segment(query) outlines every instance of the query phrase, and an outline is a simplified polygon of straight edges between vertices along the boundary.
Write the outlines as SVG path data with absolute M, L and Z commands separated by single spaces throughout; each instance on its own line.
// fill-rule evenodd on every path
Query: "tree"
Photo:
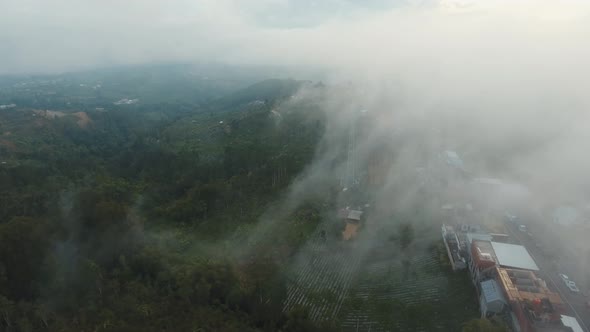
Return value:
M 49 306 L 43 303 L 37 303 L 34 308 L 34 313 L 35 317 L 39 319 L 42 323 L 45 329 L 49 327 L 49 322 L 52 317 L 54 313 L 51 310 Z
M 290 310 L 287 314 L 287 319 L 282 329 L 286 332 L 308 331 L 312 331 L 314 326 L 309 317 L 309 311 L 306 307 L 297 306 Z
M 46 224 L 42 221 L 36 219 L 24 217 L 16 217 L 10 221 L 0 225 L 0 293 L 5 295 L 12 300 L 31 299 L 35 297 L 38 290 L 35 287 L 35 282 L 39 277 L 39 271 L 41 270 L 49 243 Z
M 286 314 L 286 319 L 280 331 L 289 332 L 332 332 L 343 331 L 335 321 L 326 321 L 318 323 L 312 321 L 309 316 L 309 312 L 308 308 L 301 306 L 296 306 Z
M 245 295 L 242 308 L 248 312 L 259 326 L 264 326 L 270 323 L 276 323 L 280 321 L 282 317 L 282 303 L 286 296 L 286 288 L 285 281 L 276 264 L 271 257 L 261 254 L 254 258 L 248 263 L 242 267 L 240 277 L 241 285 Z
M 400 246 L 402 250 L 407 249 L 414 239 L 414 229 L 412 224 L 410 223 L 405 223 L 400 226 L 399 236 L 400 242 Z
M 0 327 L 4 327 L 6 330 L 10 330 L 13 324 L 13 318 L 15 307 L 14 303 L 5 297 L 0 294 Z

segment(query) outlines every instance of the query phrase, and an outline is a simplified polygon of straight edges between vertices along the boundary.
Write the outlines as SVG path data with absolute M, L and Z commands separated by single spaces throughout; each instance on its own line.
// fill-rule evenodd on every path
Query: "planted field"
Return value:
M 313 321 L 334 319 L 340 310 L 357 269 L 361 260 L 359 255 L 346 243 L 328 246 L 324 241 L 317 240 L 309 243 L 299 254 L 291 269 L 291 275 L 288 287 L 288 295 L 285 304 L 285 312 L 297 306 L 302 306 L 307 308 Z
M 451 271 L 442 248 L 432 245 L 421 249 L 415 248 L 403 251 L 395 241 L 390 241 L 375 248 L 360 249 L 361 245 L 346 243 L 334 243 L 327 245 L 321 241 L 311 241 L 302 251 L 292 267 L 291 281 L 288 287 L 288 297 L 285 303 L 285 311 L 299 305 L 307 308 L 312 319 L 317 321 L 335 319 L 348 331 L 459 331 L 462 323 L 478 316 L 478 307 L 474 291 L 465 271 L 455 273 Z M 369 239 L 361 239 L 365 244 Z
M 391 245 L 389 258 L 384 255 L 368 255 L 369 260 L 365 261 L 353 288 L 349 292 L 350 296 L 346 300 L 339 317 L 346 330 L 361 331 L 458 331 L 463 322 L 478 316 L 477 305 L 474 292 L 466 276 L 461 272 L 454 274 L 445 264 L 441 264 L 438 247 L 401 255 L 395 253 L 397 247 Z

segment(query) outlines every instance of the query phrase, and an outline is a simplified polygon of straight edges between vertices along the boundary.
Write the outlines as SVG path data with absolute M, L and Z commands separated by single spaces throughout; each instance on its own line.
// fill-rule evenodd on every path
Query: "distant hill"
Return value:
M 272 100 L 280 100 L 288 98 L 296 93 L 308 81 L 301 81 L 290 79 L 268 79 L 249 86 L 245 88 L 229 94 L 212 102 L 209 106 L 212 110 L 227 110 L 237 106 L 241 106 L 246 104 L 255 103 L 261 104 L 266 103 Z
M 53 75 L 0 76 L 0 105 L 14 103 L 22 107 L 53 109 L 57 108 L 85 110 L 90 107 L 107 107 L 122 99 L 138 99 L 141 104 L 154 104 L 171 103 L 198 106 L 234 93 L 264 78 L 263 73 L 257 73 L 253 70 L 223 66 L 185 65 L 151 65 L 103 69 L 83 72 L 68 73 Z M 261 97 L 272 98 L 273 91 L 268 89 Z M 255 91 L 243 91 L 242 98 Z

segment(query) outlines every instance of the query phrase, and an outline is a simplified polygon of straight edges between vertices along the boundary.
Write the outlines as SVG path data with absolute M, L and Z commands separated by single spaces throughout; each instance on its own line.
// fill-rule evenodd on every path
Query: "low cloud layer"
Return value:
M 320 1 L 269 0 L 259 1 L 213 0 L 164 2 L 131 0 L 123 3 L 115 1 L 29 0 L 10 1 L 0 2 L 0 40 L 3 50 L 0 60 L 0 73 L 66 71 L 107 65 L 178 61 L 217 61 L 247 64 L 271 64 L 328 67 L 370 77 L 387 71 L 391 75 L 408 73 L 424 75 L 434 84 L 440 79 L 474 80 L 474 75 L 515 76 L 516 84 L 526 84 L 517 72 L 547 71 L 528 78 L 536 82 L 540 79 L 554 76 L 556 72 L 579 72 L 590 54 L 585 42 L 590 27 L 587 22 L 590 6 L 582 1 L 568 1 L 558 4 L 547 1 L 425 1 L 381 0 L 365 1 L 343 0 Z

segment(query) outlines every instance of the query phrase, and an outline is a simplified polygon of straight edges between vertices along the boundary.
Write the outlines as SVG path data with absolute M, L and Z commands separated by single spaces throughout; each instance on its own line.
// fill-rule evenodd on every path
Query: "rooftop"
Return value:
M 482 293 L 486 302 L 489 303 L 496 301 L 501 301 L 506 302 L 503 295 L 502 296 L 502 291 L 500 287 L 496 281 L 492 279 L 480 282 Z
M 498 264 L 498 260 L 495 253 L 490 241 L 481 240 L 473 239 L 473 245 L 477 248 L 477 252 L 480 260 L 493 262 Z
M 539 269 L 535 262 L 527 250 L 524 246 L 505 243 L 497 242 L 490 242 L 496 257 L 497 257 L 497 261 L 500 266 L 513 268 L 524 269 L 528 270 L 539 271 Z
M 449 150 L 444 151 L 444 152 L 446 159 L 446 161 L 448 164 L 458 168 L 463 169 L 464 165 L 462 160 L 457 153 L 457 152 Z
M 493 237 L 491 234 L 483 233 L 467 233 L 466 236 L 468 243 L 471 244 L 474 240 L 491 241 L 492 241 Z
M 358 210 L 350 210 L 348 213 L 347 219 L 351 220 L 360 221 L 361 217 L 361 216 L 363 212 Z
M 355 224 L 347 223 L 345 229 L 342 233 L 342 236 L 344 240 L 350 240 L 356 237 L 358 230 L 358 224 Z
M 504 291 L 504 295 L 508 298 L 510 304 L 517 317 L 521 330 L 534 331 L 566 331 L 561 318 L 561 314 L 564 309 L 564 304 L 560 296 L 548 289 L 545 281 L 537 277 L 534 272 L 512 269 L 495 268 L 498 275 L 497 280 Z
M 562 306 L 563 302 L 561 298 L 558 294 L 551 291 L 547 286 L 544 280 L 537 277 L 534 272 L 530 271 L 517 270 L 511 269 L 497 268 L 498 280 L 505 292 L 510 302 L 530 302 L 537 301 L 540 299 L 547 299 L 551 305 Z

